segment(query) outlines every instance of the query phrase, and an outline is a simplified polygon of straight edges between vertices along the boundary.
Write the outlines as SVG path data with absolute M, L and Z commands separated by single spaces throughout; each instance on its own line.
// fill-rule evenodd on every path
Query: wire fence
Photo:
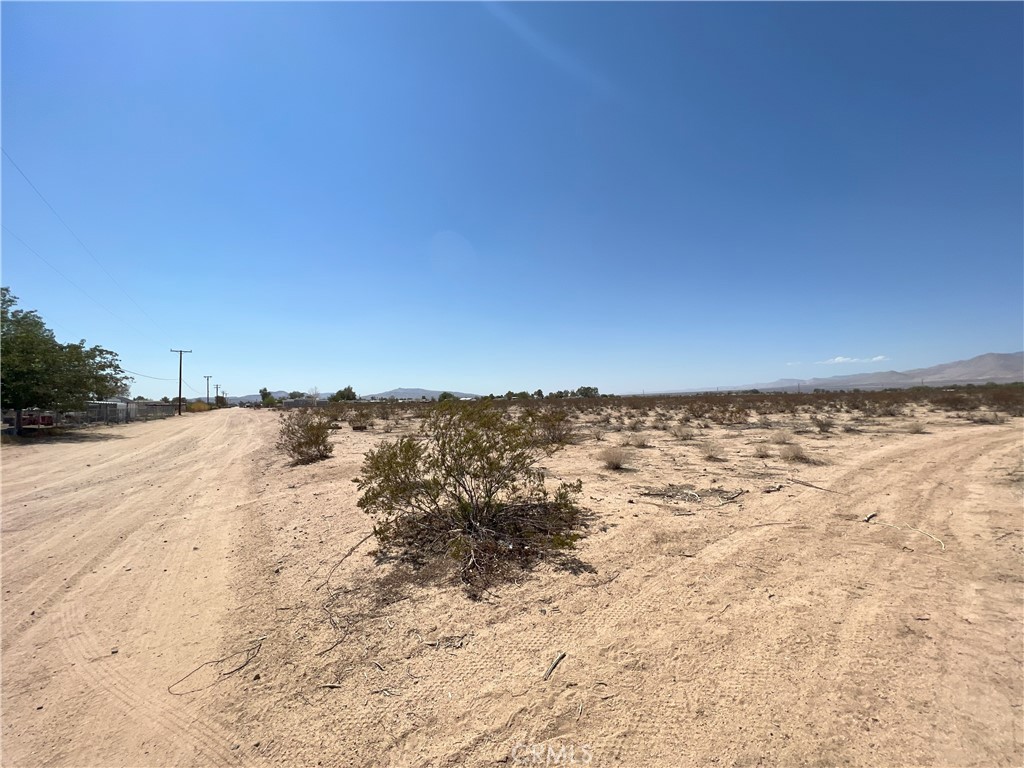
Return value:
M 68 412 L 59 412 L 48 410 L 26 410 L 22 412 L 21 424 L 23 428 L 46 429 L 57 427 L 72 427 L 96 424 L 119 424 L 165 418 L 177 414 L 177 405 L 170 403 L 135 401 L 131 402 L 108 401 L 87 402 L 85 410 Z M 16 419 L 14 411 L 7 411 L 2 415 L 5 432 L 13 431 Z

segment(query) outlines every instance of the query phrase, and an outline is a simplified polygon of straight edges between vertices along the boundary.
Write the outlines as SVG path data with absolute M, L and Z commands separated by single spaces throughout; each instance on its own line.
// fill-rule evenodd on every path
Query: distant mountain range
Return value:
M 438 398 L 445 391 L 447 391 L 459 398 L 476 398 L 480 395 L 458 392 L 453 390 L 431 390 L 416 388 L 399 388 L 384 392 L 368 395 L 361 396 L 361 399 L 388 399 L 393 398 L 401 400 L 418 400 L 425 397 L 429 400 Z
M 988 353 L 970 359 L 900 372 L 891 371 L 842 375 L 823 378 L 803 379 L 782 379 L 769 383 L 729 388 L 734 389 L 758 389 L 764 391 L 788 391 L 822 389 L 832 390 L 906 388 L 922 385 L 936 387 L 951 385 L 1024 382 L 1024 352 L 1010 353 Z
M 841 375 L 822 378 L 800 379 L 781 379 L 773 382 L 724 388 L 731 390 L 791 391 L 821 389 L 832 390 L 906 388 L 922 385 L 936 387 L 951 385 L 1024 382 L 1024 352 L 1010 353 L 988 353 L 970 359 L 900 372 L 894 371 Z M 401 400 L 437 399 L 444 390 L 433 390 L 418 388 L 399 388 L 377 393 L 360 396 L 360 400 L 395 398 Z M 227 398 L 230 403 L 261 402 L 259 393 Z M 476 398 L 480 395 L 448 390 L 458 398 Z M 284 399 L 290 393 L 278 390 L 271 393 L 275 398 Z M 321 392 L 321 398 L 328 398 L 333 392 Z

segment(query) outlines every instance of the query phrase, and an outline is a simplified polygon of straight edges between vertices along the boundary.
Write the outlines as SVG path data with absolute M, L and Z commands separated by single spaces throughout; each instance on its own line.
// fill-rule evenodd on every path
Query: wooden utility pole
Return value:
M 179 382 L 178 405 L 178 415 L 182 415 L 182 369 L 183 353 L 192 353 L 192 350 L 185 350 L 171 349 L 170 351 L 175 352 L 179 354 Z

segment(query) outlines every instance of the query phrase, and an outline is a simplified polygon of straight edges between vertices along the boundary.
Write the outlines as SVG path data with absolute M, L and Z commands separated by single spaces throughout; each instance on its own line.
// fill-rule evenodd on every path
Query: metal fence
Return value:
M 62 414 L 58 422 L 62 425 L 88 424 L 103 423 L 107 424 L 131 422 L 165 418 L 176 414 L 177 405 L 170 403 L 157 403 L 137 401 L 130 402 L 110 401 L 94 401 L 86 404 L 86 410 Z

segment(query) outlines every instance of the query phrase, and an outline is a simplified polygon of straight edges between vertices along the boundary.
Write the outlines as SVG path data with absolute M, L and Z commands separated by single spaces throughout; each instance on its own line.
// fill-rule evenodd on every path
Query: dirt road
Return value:
M 199 700 L 168 694 L 168 685 L 204 659 L 218 659 L 236 607 L 232 586 L 244 505 L 256 499 L 250 456 L 264 444 L 268 434 L 253 411 L 233 410 L 88 431 L 54 442 L 3 448 L 3 765 L 140 766 L 230 764 L 240 762 L 227 735 Z
M 625 474 L 604 470 L 595 454 L 617 436 L 569 447 L 544 462 L 549 477 L 584 481 L 584 499 L 596 518 L 578 553 L 585 567 L 576 573 L 545 568 L 474 603 L 456 589 L 410 584 L 372 558 L 371 521 L 354 507 L 360 458 L 384 435 L 338 431 L 332 460 L 295 468 L 273 450 L 274 414 L 234 409 L 88 433 L 78 440 L 3 447 L 3 757 L 5 766 L 405 765 L 569 764 L 609 765 L 1016 766 L 1024 762 L 1022 627 L 1024 623 L 1024 536 L 1021 523 L 1024 440 L 1020 420 L 980 427 L 925 413 L 926 433 L 909 435 L 900 419 L 864 423 L 850 433 L 796 433 L 814 463 L 790 464 L 764 454 L 765 430 L 713 427 L 706 432 L 723 447 L 724 461 L 708 462 L 697 446 L 652 430 Z M 542 675 L 560 651 L 567 654 L 547 682 Z

